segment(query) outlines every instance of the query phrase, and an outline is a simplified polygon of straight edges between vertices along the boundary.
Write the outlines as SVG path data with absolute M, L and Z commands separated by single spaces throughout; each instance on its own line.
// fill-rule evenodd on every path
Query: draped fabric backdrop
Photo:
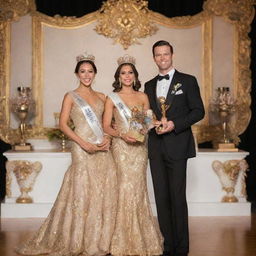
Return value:
M 252 117 L 249 125 L 244 133 L 240 136 L 241 142 L 239 148 L 250 152 L 250 154 L 246 159 L 250 167 L 250 169 L 247 175 L 247 185 L 248 201 L 256 202 L 256 142 L 254 138 L 256 129 L 256 76 L 255 72 L 256 68 L 256 45 L 255 41 L 256 35 L 256 18 L 254 17 L 252 24 L 252 28 L 250 33 L 250 37 L 252 41 L 251 65 L 252 77 L 252 88 L 251 92 L 252 102 L 251 106 L 252 112 Z M 79 0 L 36 0 L 37 10 L 38 11 L 47 15 L 52 16 L 58 14 L 62 16 L 73 16 L 80 17 L 99 9 L 104 1 L 96 0 L 91 1 Z M 203 10 L 203 0 L 148 0 L 148 8 L 153 11 L 158 12 L 168 17 L 195 15 Z

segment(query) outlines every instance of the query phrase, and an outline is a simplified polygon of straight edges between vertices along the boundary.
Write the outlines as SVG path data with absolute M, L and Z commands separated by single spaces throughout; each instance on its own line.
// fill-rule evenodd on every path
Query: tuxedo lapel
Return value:
M 166 102 L 167 105 L 171 105 L 173 102 L 175 95 L 175 94 L 170 93 L 173 91 L 174 87 L 174 85 L 178 83 L 179 82 L 178 79 L 178 73 L 175 69 L 175 72 L 172 79 L 167 95 Z
M 151 91 L 150 95 L 151 99 L 150 99 L 152 110 L 154 111 L 156 115 L 161 115 L 160 106 L 159 102 L 158 101 L 156 93 L 157 83 L 157 78 L 156 76 L 152 82 L 151 87 Z

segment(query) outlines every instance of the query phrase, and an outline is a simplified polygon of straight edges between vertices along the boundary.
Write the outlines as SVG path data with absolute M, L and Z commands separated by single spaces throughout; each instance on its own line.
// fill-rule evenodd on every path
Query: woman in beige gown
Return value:
M 83 113 L 84 105 L 88 104 L 87 109 L 92 110 L 97 118 L 100 126 L 104 107 L 105 96 L 102 94 L 93 90 L 91 85 L 97 71 L 95 65 L 92 61 L 92 56 L 88 56 L 89 60 L 84 56 L 79 56 L 77 66 L 75 72 L 80 80 L 80 84 L 77 89 L 66 94 L 64 98 L 60 118 L 60 129 L 69 136 L 73 142 L 71 151 L 72 159 L 72 163 L 65 175 L 62 186 L 52 209 L 49 215 L 35 235 L 16 250 L 19 254 L 30 255 L 38 255 L 45 254 L 53 256 L 67 256 L 82 255 L 95 256 L 108 254 L 116 217 L 117 194 L 116 171 L 111 152 L 108 151 L 110 143 L 109 139 L 103 134 L 95 134 L 90 126 L 98 128 L 95 122 L 90 123 Z M 69 117 L 73 120 L 75 127 L 75 131 L 72 131 L 67 125 Z M 97 141 L 101 135 L 101 142 Z
M 147 152 L 146 141 L 142 143 L 127 134 L 127 121 L 125 117 L 134 106 L 141 110 L 147 110 L 149 106 L 147 97 L 143 92 L 139 92 L 140 84 L 138 77 L 138 73 L 134 65 L 134 59 L 128 56 L 119 59 L 119 66 L 115 74 L 114 93 L 110 94 L 105 105 L 105 110 L 103 118 L 103 125 L 105 132 L 113 136 L 112 147 L 113 155 L 117 168 L 118 184 L 119 190 L 117 216 L 114 234 L 111 244 L 110 253 L 113 255 L 158 255 L 162 254 L 162 244 L 163 240 L 159 228 L 158 224 L 152 213 L 148 196 L 146 175 L 147 165 Z M 111 123 L 114 117 L 116 129 L 113 129 Z

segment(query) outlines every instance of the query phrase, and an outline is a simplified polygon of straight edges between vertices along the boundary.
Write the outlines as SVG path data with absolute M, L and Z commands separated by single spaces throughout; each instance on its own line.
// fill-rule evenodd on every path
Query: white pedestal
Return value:
M 19 152 L 9 151 L 4 154 L 8 159 L 8 161 L 19 160 L 25 160 L 33 162 L 37 161 L 41 162 L 42 166 L 43 166 L 41 171 L 37 177 L 32 191 L 28 193 L 33 199 L 34 203 L 30 204 L 19 204 L 15 202 L 17 198 L 20 194 L 20 190 L 15 177 L 13 173 L 11 173 L 12 182 L 10 188 L 12 194 L 10 198 L 6 197 L 4 201 L 1 205 L 1 218 L 22 218 L 39 217 L 43 218 L 47 216 L 50 210 L 51 209 L 59 191 L 65 173 L 69 166 L 71 162 L 71 156 L 70 152 L 61 152 L 54 150 L 37 150 L 30 152 Z
M 226 193 L 222 188 L 221 184 L 218 177 L 212 168 L 212 163 L 214 160 L 218 160 L 222 162 L 229 160 L 240 160 L 245 158 L 249 153 L 244 151 L 234 152 L 218 152 L 212 149 L 199 150 L 196 158 L 189 159 L 187 171 L 187 197 L 189 212 L 189 216 L 250 216 L 251 212 L 251 204 L 247 202 L 245 196 L 241 194 L 243 183 L 242 176 L 243 172 L 240 172 L 235 189 L 235 196 L 240 200 L 236 203 L 222 203 L 221 200 Z
M 246 201 L 244 196 L 240 193 L 242 185 L 242 180 L 239 176 L 235 191 L 235 195 L 239 198 L 239 202 L 235 203 L 221 203 L 221 199 L 225 193 L 222 190 L 221 185 L 217 176 L 212 169 L 211 165 L 214 160 L 218 160 L 223 162 L 227 160 L 241 160 L 249 153 L 244 151 L 234 152 L 217 152 L 213 150 L 200 150 L 195 158 L 188 160 L 187 183 L 187 197 L 189 212 L 189 216 L 249 216 L 251 211 L 250 209 L 251 205 Z M 40 149 L 32 152 L 19 152 L 9 151 L 4 154 L 9 161 L 16 160 L 41 161 L 43 168 L 36 179 L 33 190 L 29 194 L 35 202 L 31 204 L 17 204 L 15 201 L 20 194 L 19 187 L 13 173 L 11 174 L 12 178 L 11 188 L 12 198 L 6 198 L 4 203 L 1 204 L 1 218 L 23 218 L 38 217 L 43 218 L 47 216 L 55 200 L 61 185 L 65 173 L 71 162 L 71 156 L 69 152 L 59 152 L 52 150 L 44 150 Z M 154 215 L 156 215 L 155 201 L 150 171 L 148 168 L 148 188 L 150 200 Z

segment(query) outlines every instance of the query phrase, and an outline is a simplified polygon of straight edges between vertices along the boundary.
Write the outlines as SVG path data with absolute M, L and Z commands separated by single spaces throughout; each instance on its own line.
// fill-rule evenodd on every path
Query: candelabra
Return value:
M 221 124 L 222 133 L 222 137 L 221 138 L 216 146 L 219 152 L 220 151 L 238 151 L 231 139 L 229 134 L 228 133 L 228 124 L 230 120 L 231 115 L 235 112 L 235 108 L 236 106 L 235 101 L 231 95 L 230 92 L 229 87 L 218 87 L 217 90 L 217 95 L 213 100 L 212 104 L 211 105 L 211 110 L 218 114 L 219 119 Z
M 27 125 L 26 123 L 30 117 L 32 117 L 33 114 L 35 110 L 35 103 L 31 96 L 31 88 L 29 87 L 19 87 L 17 88 L 18 92 L 18 96 L 10 100 L 11 109 L 13 113 L 17 116 L 20 122 L 19 128 L 20 130 L 20 141 L 19 143 L 14 145 L 14 150 L 31 150 L 32 148 L 31 144 L 27 143 L 25 137 L 25 133 Z

